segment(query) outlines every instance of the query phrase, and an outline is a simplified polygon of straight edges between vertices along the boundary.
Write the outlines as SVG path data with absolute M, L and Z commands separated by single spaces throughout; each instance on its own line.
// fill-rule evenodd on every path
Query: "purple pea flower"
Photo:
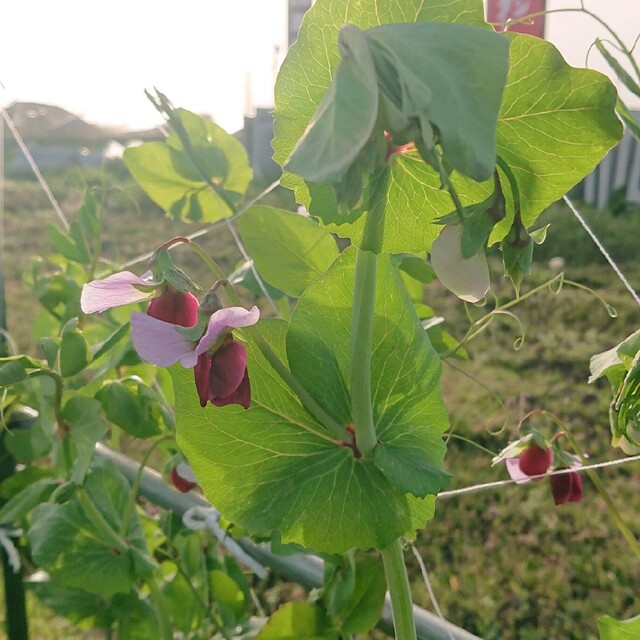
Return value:
M 247 370 L 247 353 L 243 344 L 233 340 L 231 330 L 256 324 L 259 318 L 259 309 L 255 306 L 249 311 L 241 307 L 221 308 L 212 313 L 200 338 L 187 337 L 179 331 L 179 327 L 192 327 L 197 324 L 197 299 L 190 293 L 179 291 L 163 282 L 154 281 L 150 272 L 141 277 L 129 272 L 121 272 L 100 280 L 92 281 L 84 286 L 81 298 L 81 307 L 84 313 L 97 313 L 114 307 L 138 302 L 153 298 L 147 313 L 133 312 L 131 316 L 131 338 L 136 351 L 144 360 L 163 368 L 179 362 L 186 368 L 193 368 L 196 386 L 202 407 L 209 401 L 216 406 L 239 404 L 246 409 L 250 403 L 250 385 Z
M 212 314 L 202 337 L 197 341 L 190 340 L 178 331 L 175 324 L 168 323 L 143 313 L 133 312 L 131 318 L 132 341 L 139 355 L 150 363 L 163 367 L 179 362 L 186 368 L 194 368 L 194 375 L 201 406 L 205 406 L 208 401 L 217 406 L 236 404 L 248 408 L 250 401 L 250 386 L 247 371 L 247 353 L 243 344 L 234 340 L 231 334 L 232 329 L 255 325 L 259 318 L 259 310 L 255 306 L 249 311 L 240 307 L 223 308 Z

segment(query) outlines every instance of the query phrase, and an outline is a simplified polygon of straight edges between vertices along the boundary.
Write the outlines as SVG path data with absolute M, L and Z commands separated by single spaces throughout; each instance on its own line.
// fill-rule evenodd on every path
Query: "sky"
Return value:
M 0 104 L 5 107 L 15 100 L 56 104 L 95 124 L 118 125 L 132 129 L 153 127 L 162 120 L 143 93 L 157 85 L 177 106 L 209 115 L 231 132 L 241 128 L 243 115 L 254 107 L 271 106 L 276 69 L 283 56 L 286 40 L 286 0 L 182 0 L 178 3 L 141 0 L 17 0 L 3 3 L 0 39 L 0 84 Z M 584 66 L 587 49 L 596 37 L 607 37 L 606 31 L 591 18 L 574 13 L 547 16 L 547 38 L 558 46 L 570 65 Z M 585 6 L 606 19 L 631 47 L 640 27 L 640 0 L 585 0 Z M 547 9 L 579 6 L 579 0 L 547 0 Z M 589 67 L 607 70 L 598 53 L 589 56 Z M 630 107 L 640 108 L 640 100 L 629 99 Z

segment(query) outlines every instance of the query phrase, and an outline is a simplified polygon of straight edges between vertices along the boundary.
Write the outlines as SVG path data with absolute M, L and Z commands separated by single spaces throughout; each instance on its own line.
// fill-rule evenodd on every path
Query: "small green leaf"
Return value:
M 73 395 L 65 404 L 63 408 L 63 417 L 69 428 L 70 436 L 75 446 L 76 456 L 71 475 L 71 481 L 81 485 L 86 473 L 93 458 L 96 443 L 100 441 L 107 432 L 107 425 L 104 420 L 99 402 L 92 398 L 80 395 Z
M 435 272 L 430 264 L 422 257 L 410 254 L 398 254 L 392 258 L 397 264 L 397 268 L 403 271 L 415 280 L 427 284 L 437 279 Z
M 293 297 L 299 297 L 310 283 L 326 271 L 339 254 L 337 245 L 331 234 L 310 219 L 291 212 L 264 206 L 257 206 L 251 208 L 239 218 L 238 223 L 242 238 L 260 273 L 268 283 Z
M 58 485 L 57 481 L 50 478 L 45 478 L 36 481 L 25 488 L 13 497 L 0 508 L 0 525 L 7 525 L 19 521 L 37 505 L 48 500 L 50 496 Z
M 161 433 L 159 422 L 160 415 L 157 406 L 157 401 L 152 390 L 137 379 L 125 379 L 120 381 L 116 380 L 107 381 L 100 391 L 95 396 L 100 403 L 108 419 L 123 430 L 137 438 L 149 438 Z
M 174 113 L 189 141 L 188 150 L 183 144 L 179 135 L 174 131 L 165 142 L 151 142 L 126 150 L 124 156 L 126 166 L 147 195 L 174 218 L 190 222 L 213 222 L 234 213 L 228 204 L 238 202 L 244 194 L 252 178 L 247 155 L 241 143 L 213 122 L 183 109 L 178 109 Z
M 371 136 L 378 112 L 378 85 L 373 61 L 365 35 L 355 25 L 345 25 L 340 31 L 338 43 L 342 58 L 329 89 L 320 103 L 305 132 L 286 163 L 285 168 L 311 182 L 317 183 L 338 182 L 344 176 Z
M 280 607 L 269 619 L 267 623 L 256 637 L 256 640 L 338 640 L 339 636 L 337 632 L 328 630 L 321 609 L 317 606 L 310 603 L 290 602 Z
M 616 110 L 618 114 L 628 128 L 635 137 L 636 139 L 640 140 L 640 125 L 634 116 L 622 101 L 623 100 L 618 99 L 616 105 Z
M 640 635 L 640 615 L 627 620 L 617 620 L 607 615 L 598 618 L 598 628 L 600 640 L 636 640 Z
M 59 350 L 59 360 L 60 372 L 63 377 L 70 377 L 82 371 L 91 361 L 91 351 L 87 342 L 82 333 L 72 326 L 69 325 L 63 329 Z
M 99 344 L 95 345 L 92 348 L 93 355 L 91 360 L 96 360 L 116 346 L 124 337 L 128 335 L 129 327 L 129 322 L 123 324 L 117 329 L 105 340 Z
M 341 630 L 347 634 L 366 634 L 377 624 L 383 612 L 386 590 L 386 580 L 383 567 L 379 559 L 371 557 L 365 557 L 358 560 L 356 567 L 356 575 L 355 586 L 351 600 L 346 610 L 342 612 Z
M 20 355 L 0 358 L 0 387 L 16 384 L 25 380 L 29 371 L 42 369 L 46 367 L 44 362 L 26 356 Z
M 352 551 L 340 557 L 340 562 L 334 563 L 330 561 L 325 561 L 324 591 L 323 597 L 329 615 L 336 616 L 347 607 L 353 596 L 356 583 L 356 572 L 355 553 Z
M 606 48 L 603 42 L 598 38 L 596 38 L 595 43 L 596 47 L 619 79 L 629 91 L 630 91 L 640 98 L 640 87 L 636 81 L 624 68 L 620 63 Z
M 82 232 L 77 222 L 72 223 L 68 234 L 64 233 L 55 226 L 51 224 L 47 225 L 47 230 L 51 243 L 56 250 L 66 258 L 85 265 L 90 259 L 84 239 L 82 236 Z
M 232 578 L 224 572 L 219 570 L 215 570 L 209 573 L 209 580 L 212 592 L 217 601 L 222 603 L 232 611 L 234 615 L 238 618 L 244 613 L 246 606 L 245 596 L 243 592 Z

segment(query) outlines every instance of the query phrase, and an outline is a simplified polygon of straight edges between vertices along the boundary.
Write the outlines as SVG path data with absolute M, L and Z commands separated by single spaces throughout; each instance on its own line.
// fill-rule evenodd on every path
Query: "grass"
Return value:
M 596 618 L 606 613 L 622 619 L 640 613 L 636 607 L 638 560 L 632 557 L 591 483 L 585 477 L 584 498 L 580 503 L 554 508 L 547 481 L 439 500 L 435 518 L 419 536 L 418 544 L 443 612 L 449 620 L 488 640 L 596 639 Z M 552 222 L 548 241 L 537 254 L 541 258 L 524 288 L 536 286 L 553 275 L 545 263 L 551 256 L 564 256 L 569 277 L 594 289 L 618 310 L 614 320 L 595 295 L 566 285 L 557 296 L 547 289 L 513 309 L 526 331 L 524 343 L 517 352 L 512 346 L 520 334 L 513 319 L 497 318 L 469 347 L 471 359 L 444 366 L 443 388 L 455 433 L 495 452 L 516 436 L 516 426 L 525 413 L 536 408 L 548 410 L 568 424 L 594 462 L 621 456 L 619 451 L 611 449 L 607 413 L 610 393 L 605 384 L 587 385 L 589 357 L 616 344 L 640 325 L 640 310 L 606 265 L 595 259 L 595 248 L 574 220 L 559 205 L 544 216 Z M 38 306 L 21 281 L 33 254 L 46 255 L 50 248 L 44 226 L 56 218 L 36 182 L 13 180 L 6 185 L 5 266 L 9 327 L 21 351 L 34 349 L 29 327 Z M 151 249 L 172 236 L 193 232 L 195 227 L 169 221 L 127 180 L 111 172 L 106 179 L 104 254 L 119 264 Z M 632 283 L 640 283 L 640 269 L 636 262 L 638 216 L 628 213 L 615 217 L 586 212 L 615 256 L 621 259 Z M 449 442 L 447 464 L 454 477 L 454 488 L 508 477 L 503 466 L 491 468 L 491 454 L 453 436 Z M 601 478 L 632 529 L 640 533 L 640 512 L 637 499 L 640 483 L 636 466 L 630 465 L 601 471 Z M 449 331 L 460 338 L 469 325 L 464 306 L 435 283 L 427 287 L 425 301 L 446 318 Z M 96 184 L 95 175 L 60 174 L 48 176 L 64 211 L 72 218 L 80 203 L 85 183 Z M 86 637 L 30 599 L 30 618 L 35 638 L 49 639 Z M 229 271 L 241 258 L 224 225 L 203 238 L 202 245 Z M 415 602 L 429 609 L 433 608 L 411 555 L 407 553 Z M 185 252 L 178 259 L 206 286 L 208 275 L 197 260 Z M 512 291 L 494 266 L 493 289 L 500 301 L 511 299 Z M 475 318 L 489 309 L 472 308 Z M 276 193 L 272 202 L 282 202 L 285 196 Z M 144 265 L 132 268 L 141 274 Z

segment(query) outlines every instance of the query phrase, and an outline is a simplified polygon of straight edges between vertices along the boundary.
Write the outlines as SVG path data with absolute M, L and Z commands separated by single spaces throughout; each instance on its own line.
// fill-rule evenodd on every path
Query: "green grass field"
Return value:
M 439 499 L 435 518 L 417 539 L 440 605 L 448 619 L 488 640 L 596 639 L 596 618 L 606 613 L 622 619 L 640 613 L 637 604 L 639 565 L 610 519 L 604 503 L 586 477 L 582 502 L 555 508 L 547 482 L 495 489 L 471 495 Z M 465 438 L 495 453 L 516 436 L 517 422 L 531 409 L 546 409 L 565 421 L 594 462 L 622 456 L 620 451 L 611 449 L 607 413 L 610 394 L 605 384 L 588 385 L 589 357 L 618 343 L 640 325 L 640 309 L 600 258 L 582 230 L 561 206 L 546 213 L 550 238 L 522 291 L 526 291 L 554 276 L 546 261 L 556 255 L 566 260 L 566 277 L 592 288 L 618 310 L 615 320 L 593 294 L 566 285 L 557 296 L 547 290 L 513 309 L 525 330 L 525 341 L 517 352 L 512 346 L 521 333 L 513 318 L 496 319 L 469 347 L 471 359 L 444 366 L 444 389 L 455 436 L 450 439 L 447 463 L 455 488 L 507 478 L 505 467 L 491 468 L 491 454 L 460 438 Z M 5 276 L 9 328 L 20 350 L 34 349 L 29 327 L 39 307 L 22 282 L 32 255 L 46 255 L 49 250 L 45 224 L 56 218 L 36 182 L 13 180 L 7 184 L 5 226 Z M 104 255 L 119 264 L 153 248 L 170 237 L 194 231 L 193 227 L 166 220 L 158 209 L 142 197 L 138 189 L 117 173 L 109 173 L 106 179 Z M 637 261 L 638 212 L 616 217 L 591 212 L 589 216 L 614 255 L 619 255 L 631 282 L 640 287 L 640 265 Z M 600 476 L 631 528 L 640 535 L 638 463 L 603 471 Z M 424 301 L 445 317 L 449 331 L 460 339 L 469 324 L 463 305 L 435 283 L 428 286 Z M 30 600 L 30 619 L 36 640 L 85 637 Z M 51 184 L 65 212 L 73 219 L 87 178 L 73 172 L 51 176 Z M 241 258 L 224 226 L 219 226 L 202 240 L 201 244 L 228 270 Z M 415 602 L 433 610 L 412 555 L 408 554 Z M 514 295 L 494 264 L 493 289 L 502 303 Z M 206 277 L 200 266 L 185 252 L 186 266 L 200 278 Z M 271 201 L 289 203 L 285 194 L 275 194 Z M 470 311 L 476 318 L 484 311 L 475 307 Z M 141 274 L 143 264 L 132 269 Z

